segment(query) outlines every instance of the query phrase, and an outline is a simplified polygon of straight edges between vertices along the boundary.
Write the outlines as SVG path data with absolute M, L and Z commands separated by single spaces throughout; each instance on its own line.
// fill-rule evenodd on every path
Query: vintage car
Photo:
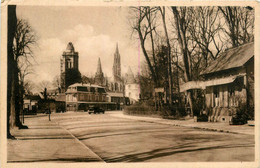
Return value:
M 105 111 L 105 110 L 99 107 L 93 106 L 92 108 L 91 106 L 88 110 L 88 112 L 89 114 L 94 113 L 94 114 L 99 113 L 103 113 L 104 115 Z

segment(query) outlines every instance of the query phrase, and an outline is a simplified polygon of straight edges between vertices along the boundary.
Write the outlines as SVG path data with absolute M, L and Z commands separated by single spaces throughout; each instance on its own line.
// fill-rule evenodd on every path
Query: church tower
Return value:
M 63 52 L 60 63 L 61 63 L 61 92 L 64 93 L 67 89 L 68 86 L 75 83 L 80 82 L 81 76 L 78 67 L 78 58 L 79 60 L 78 52 L 76 52 L 72 43 L 73 42 L 69 42 L 65 51 Z
M 116 50 L 114 54 L 114 58 L 113 71 L 114 82 L 121 82 L 121 68 L 120 55 L 118 47 L 118 43 L 117 42 L 116 49 Z
M 97 70 L 95 75 L 95 79 L 93 80 L 95 80 L 95 84 L 102 86 L 106 85 L 105 84 L 105 80 L 104 75 L 102 71 L 101 61 L 99 57 L 98 61 Z
M 110 90 L 114 92 L 123 92 L 123 81 L 121 77 L 121 66 L 120 55 L 118 47 L 118 43 L 117 42 L 116 49 L 114 55 L 114 61 L 112 70 L 113 72 L 113 82 Z

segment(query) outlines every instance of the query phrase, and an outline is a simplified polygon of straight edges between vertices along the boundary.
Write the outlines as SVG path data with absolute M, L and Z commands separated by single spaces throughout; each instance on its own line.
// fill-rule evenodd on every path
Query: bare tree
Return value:
M 208 65 L 208 60 L 211 59 L 216 59 L 217 57 L 223 49 L 224 47 L 224 43 L 222 40 L 220 35 L 222 27 L 218 16 L 218 8 L 214 7 L 196 7 L 190 9 L 193 14 L 192 16 L 193 18 L 191 23 L 188 28 L 189 33 L 190 33 L 193 40 L 198 44 L 198 48 L 200 49 L 200 55 L 202 55 L 205 63 L 205 67 L 209 66 Z
M 177 39 L 178 39 L 178 43 L 182 57 L 182 59 L 184 66 L 184 76 L 185 82 L 191 81 L 192 79 L 192 71 L 191 54 L 195 47 L 190 48 L 189 45 L 189 39 L 187 36 L 189 24 L 192 22 L 191 18 L 191 14 L 188 7 L 174 7 L 173 5 L 172 10 L 174 18 L 174 25 L 176 29 Z M 193 99 L 192 92 L 190 91 L 187 92 L 187 96 L 191 109 L 191 113 L 193 116 Z
M 51 82 L 46 80 L 44 80 L 40 82 L 37 87 L 39 91 L 43 92 L 45 89 L 45 88 L 48 89 L 51 87 Z
M 25 80 L 24 83 L 24 91 L 26 95 L 32 95 L 33 93 L 34 88 L 35 90 L 35 85 L 32 81 L 28 80 Z
M 25 81 L 25 77 L 33 72 L 31 68 L 30 63 L 27 63 L 29 62 L 25 60 L 20 58 L 18 64 L 18 69 L 19 85 L 19 99 L 20 113 L 21 115 L 23 113 L 24 101 L 25 90 L 26 86 L 28 90 L 28 84 L 30 83 L 26 82 Z
M 36 37 L 34 32 L 28 22 L 22 19 L 17 19 L 16 22 L 16 28 L 14 36 L 13 44 L 12 48 L 14 56 L 13 60 L 14 60 L 12 65 L 13 67 L 13 71 L 14 79 L 13 77 L 14 87 L 13 94 L 16 95 L 15 98 L 14 102 L 15 102 L 14 108 L 11 108 L 11 114 L 11 118 L 15 118 L 15 122 L 11 124 L 13 128 L 15 126 L 16 126 L 20 128 L 28 128 L 27 126 L 23 126 L 20 121 L 19 119 L 19 115 L 23 107 L 22 104 L 22 98 L 21 98 L 23 93 L 19 84 L 19 81 L 24 79 L 24 78 L 27 74 L 27 72 L 21 72 L 24 71 L 19 69 L 19 64 L 23 61 L 31 65 L 30 58 L 34 58 L 33 57 L 32 47 L 36 45 Z M 15 115 L 16 116 L 12 116 L 12 114 Z
M 137 33 L 138 37 L 139 38 L 141 47 L 147 63 L 150 71 L 151 71 L 152 78 L 154 82 L 155 86 L 157 86 L 157 78 L 156 71 L 154 67 L 154 64 L 156 64 L 155 59 L 154 47 L 153 34 L 151 34 L 155 31 L 156 27 L 156 25 L 154 22 L 155 18 L 156 17 L 151 15 L 156 14 L 157 9 L 156 7 L 152 8 L 148 7 L 132 7 L 131 9 L 133 16 L 131 25 L 133 32 Z M 146 48 L 147 39 L 150 34 L 151 40 L 150 38 L 152 45 L 152 57 L 150 57 Z
M 224 32 L 227 36 L 226 40 L 233 46 L 231 47 L 236 47 L 242 44 L 249 42 L 253 40 L 254 18 L 254 12 L 253 8 L 249 7 L 233 7 L 227 6 L 229 7 L 218 7 L 222 14 L 225 20 L 225 24 L 227 28 L 223 28 Z
M 58 89 L 60 93 L 61 89 L 61 80 L 60 75 L 56 75 L 53 79 L 52 84 L 53 87 Z
M 172 93 L 173 95 L 172 86 L 173 88 L 172 83 L 172 70 L 171 65 L 172 67 L 171 59 L 172 61 L 171 53 L 171 49 L 170 40 L 168 34 L 167 26 L 166 24 L 166 20 L 165 7 L 159 7 L 160 12 L 162 17 L 163 25 L 163 27 L 165 34 L 166 41 L 167 47 L 168 52 L 167 50 L 168 67 L 168 83 L 169 83 L 168 85 L 169 91 L 168 95 L 169 99 L 169 104 L 172 105 Z

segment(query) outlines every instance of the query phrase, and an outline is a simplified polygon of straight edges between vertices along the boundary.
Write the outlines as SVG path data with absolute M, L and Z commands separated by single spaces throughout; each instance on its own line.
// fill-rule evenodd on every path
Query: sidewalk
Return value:
M 138 116 L 126 115 L 122 113 L 113 113 L 115 114 L 110 114 L 111 116 L 129 119 L 131 119 L 148 122 L 164 124 L 176 126 L 188 127 L 198 129 L 206 130 L 210 131 L 214 131 L 230 133 L 241 134 L 254 135 L 255 133 L 254 128 L 256 127 L 245 125 L 229 125 L 229 123 L 213 122 L 194 122 L 194 120 L 170 120 L 166 119 L 149 117 L 143 116 Z
M 25 123 L 30 129 L 12 130 L 12 135 L 14 135 L 17 140 L 8 140 L 8 152 L 7 159 L 9 163 L 12 162 L 68 162 L 93 162 L 102 161 L 102 159 L 94 153 L 86 146 L 81 143 L 81 142 L 63 128 L 59 126 L 53 121 L 49 121 L 47 115 L 43 114 L 44 115 L 30 116 L 32 118 L 25 118 Z

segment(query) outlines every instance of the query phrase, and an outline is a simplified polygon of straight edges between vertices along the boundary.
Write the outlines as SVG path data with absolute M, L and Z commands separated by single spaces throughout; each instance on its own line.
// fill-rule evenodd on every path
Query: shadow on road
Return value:
M 103 159 L 107 162 L 141 162 L 152 159 L 162 157 L 168 156 L 176 154 L 181 153 L 193 152 L 206 150 L 221 149 L 240 148 L 254 147 L 254 146 L 253 142 L 252 144 L 240 145 L 222 145 L 209 147 L 205 147 L 192 149 L 182 149 L 184 148 L 188 148 L 197 147 L 193 145 L 183 145 L 176 147 L 170 147 L 153 150 L 149 152 L 145 152 L 127 155 L 119 157 L 108 159 Z M 253 157 L 251 161 L 255 160 L 254 159 Z

